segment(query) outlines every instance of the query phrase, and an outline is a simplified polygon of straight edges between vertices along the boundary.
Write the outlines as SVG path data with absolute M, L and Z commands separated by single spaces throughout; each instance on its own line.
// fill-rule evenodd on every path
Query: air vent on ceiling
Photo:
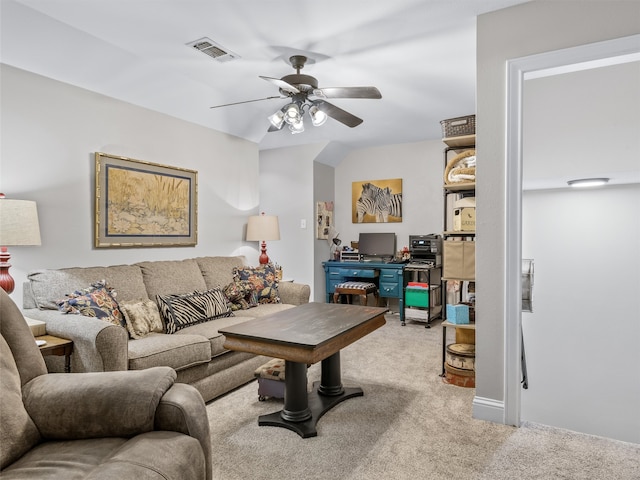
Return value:
M 220 62 L 226 62 L 240 58 L 240 56 L 230 51 L 208 38 L 205 37 L 186 44 L 187 45 L 207 55 Z

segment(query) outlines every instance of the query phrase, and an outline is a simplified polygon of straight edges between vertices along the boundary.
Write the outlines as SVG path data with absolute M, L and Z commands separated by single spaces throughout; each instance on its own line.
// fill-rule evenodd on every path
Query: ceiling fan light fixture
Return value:
M 284 110 L 278 110 L 278 111 L 268 117 L 268 118 L 270 122 L 275 128 L 279 129 L 283 126 L 285 119 L 285 115 L 283 111 Z
M 297 104 L 291 103 L 284 108 L 284 121 L 290 125 L 298 123 L 302 121 L 302 116 L 300 108 Z
M 301 118 L 298 122 L 292 123 L 289 125 L 289 129 L 293 135 L 294 134 L 295 134 L 304 132 L 305 128 L 304 129 L 304 124 Z
M 315 126 L 320 126 L 324 124 L 327 120 L 328 116 L 315 105 L 309 109 L 309 114 L 311 118 L 312 124 Z

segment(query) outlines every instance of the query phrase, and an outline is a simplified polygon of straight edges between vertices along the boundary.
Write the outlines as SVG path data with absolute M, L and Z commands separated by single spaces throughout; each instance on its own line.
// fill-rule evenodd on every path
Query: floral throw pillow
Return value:
M 115 297 L 116 293 L 112 288 L 107 286 L 106 282 L 102 280 L 91 285 L 90 287 L 67 294 L 65 299 L 56 302 L 59 310 L 65 313 L 78 314 L 103 320 L 120 326 L 125 327 L 125 321 Z
M 278 291 L 278 283 L 276 277 L 276 270 L 273 264 L 268 264 L 257 267 L 243 267 L 241 268 L 235 267 L 233 271 L 234 278 L 236 282 L 241 281 L 247 281 L 251 283 L 258 296 L 258 303 L 281 303 Z
M 228 300 L 230 308 L 234 311 L 243 309 L 248 309 L 258 305 L 258 296 L 251 282 L 239 280 L 239 281 L 233 282 L 224 287 L 223 291 Z

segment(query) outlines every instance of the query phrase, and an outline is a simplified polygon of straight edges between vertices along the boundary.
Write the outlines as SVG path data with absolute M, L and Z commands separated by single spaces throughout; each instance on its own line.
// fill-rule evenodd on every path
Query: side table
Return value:
M 65 364 L 64 371 L 69 374 L 71 370 L 71 355 L 73 351 L 73 341 L 71 340 L 61 338 L 50 335 L 35 336 L 35 340 L 42 340 L 46 342 L 45 344 L 39 347 L 41 353 L 43 357 L 48 355 L 65 356 Z

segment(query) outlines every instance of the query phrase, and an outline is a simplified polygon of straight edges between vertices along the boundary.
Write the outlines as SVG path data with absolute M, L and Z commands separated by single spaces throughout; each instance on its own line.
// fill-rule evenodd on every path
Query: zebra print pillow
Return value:
M 234 316 L 228 305 L 227 300 L 223 292 L 219 289 L 214 289 L 204 292 L 195 291 L 189 294 L 177 295 L 157 295 L 157 303 L 161 314 L 164 320 L 166 333 L 172 334 L 186 327 L 218 318 L 223 317 Z

